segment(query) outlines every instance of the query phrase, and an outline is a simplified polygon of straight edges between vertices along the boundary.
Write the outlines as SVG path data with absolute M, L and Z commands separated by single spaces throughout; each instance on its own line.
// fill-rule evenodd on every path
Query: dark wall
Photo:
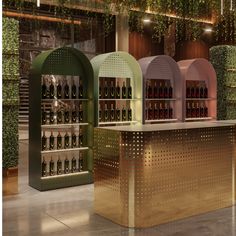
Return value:
M 209 59 L 209 45 L 202 41 L 183 41 L 185 42 L 180 42 L 176 44 L 176 51 L 174 59 L 177 61 L 181 60 L 197 58 L 202 58 Z
M 131 32 L 129 34 L 129 53 L 134 56 L 137 60 L 143 57 L 145 57 L 157 55 L 164 54 L 164 50 L 163 41 L 160 43 L 157 42 L 153 40 L 151 35 L 149 33 L 145 33 Z

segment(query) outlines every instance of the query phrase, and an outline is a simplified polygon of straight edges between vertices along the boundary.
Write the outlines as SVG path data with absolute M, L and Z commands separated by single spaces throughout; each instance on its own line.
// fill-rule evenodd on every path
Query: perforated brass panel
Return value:
M 102 129 L 96 128 L 95 135 L 95 212 L 119 224 L 131 227 L 148 227 L 197 214 L 232 205 L 232 195 L 233 191 L 232 178 L 232 164 L 234 148 L 233 146 L 234 138 L 233 126 L 190 129 L 169 130 L 148 132 L 126 132 Z

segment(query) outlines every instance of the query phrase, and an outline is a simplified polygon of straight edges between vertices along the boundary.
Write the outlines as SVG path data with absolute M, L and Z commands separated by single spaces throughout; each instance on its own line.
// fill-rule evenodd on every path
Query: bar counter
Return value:
M 94 181 L 95 191 L 95 212 L 123 226 L 139 228 L 148 227 L 206 212 L 213 210 L 230 206 L 234 203 L 233 193 L 234 191 L 233 180 L 234 143 L 235 125 L 221 122 L 195 122 L 193 123 L 182 123 L 130 126 L 119 126 L 95 128 L 94 138 L 95 144 Z

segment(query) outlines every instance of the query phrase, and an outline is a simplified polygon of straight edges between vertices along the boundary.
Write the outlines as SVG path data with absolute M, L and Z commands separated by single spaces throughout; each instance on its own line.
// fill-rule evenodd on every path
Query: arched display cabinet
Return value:
M 183 80 L 183 121 L 216 120 L 216 109 L 217 99 L 216 95 L 217 87 L 216 74 L 214 69 L 211 63 L 205 59 L 201 58 L 196 59 L 179 61 L 178 63 L 181 73 Z
M 146 57 L 139 60 L 143 75 L 143 105 L 144 115 L 143 119 L 144 123 L 152 123 L 171 122 L 182 121 L 182 79 L 179 68 L 177 64 L 171 57 L 164 55 L 157 55 L 159 56 Z
M 118 51 L 120 52 L 113 52 L 96 56 L 90 61 L 93 67 L 95 80 L 95 95 L 94 99 L 95 109 L 95 126 L 106 126 L 119 125 L 138 124 L 142 124 L 142 73 L 138 62 L 129 53 Z
M 94 119 L 93 113 L 94 109 L 93 98 L 94 91 L 93 80 L 93 70 L 90 62 L 84 54 L 73 48 L 66 47 L 53 50 L 46 51 L 38 55 L 33 62 L 30 74 L 29 85 L 29 181 L 29 185 L 39 190 L 46 190 L 83 184 L 92 183 L 92 161 L 93 155 L 92 151 L 93 143 L 93 131 Z

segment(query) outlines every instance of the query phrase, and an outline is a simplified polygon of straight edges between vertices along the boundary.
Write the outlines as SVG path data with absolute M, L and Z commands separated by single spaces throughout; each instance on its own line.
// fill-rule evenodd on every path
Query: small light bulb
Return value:
M 207 33 L 211 33 L 213 30 L 213 29 L 209 27 L 210 28 L 206 28 L 203 30 Z
M 145 23 L 150 23 L 152 21 L 148 18 L 144 18 L 143 21 Z
M 40 7 L 40 0 L 37 0 L 37 7 Z

